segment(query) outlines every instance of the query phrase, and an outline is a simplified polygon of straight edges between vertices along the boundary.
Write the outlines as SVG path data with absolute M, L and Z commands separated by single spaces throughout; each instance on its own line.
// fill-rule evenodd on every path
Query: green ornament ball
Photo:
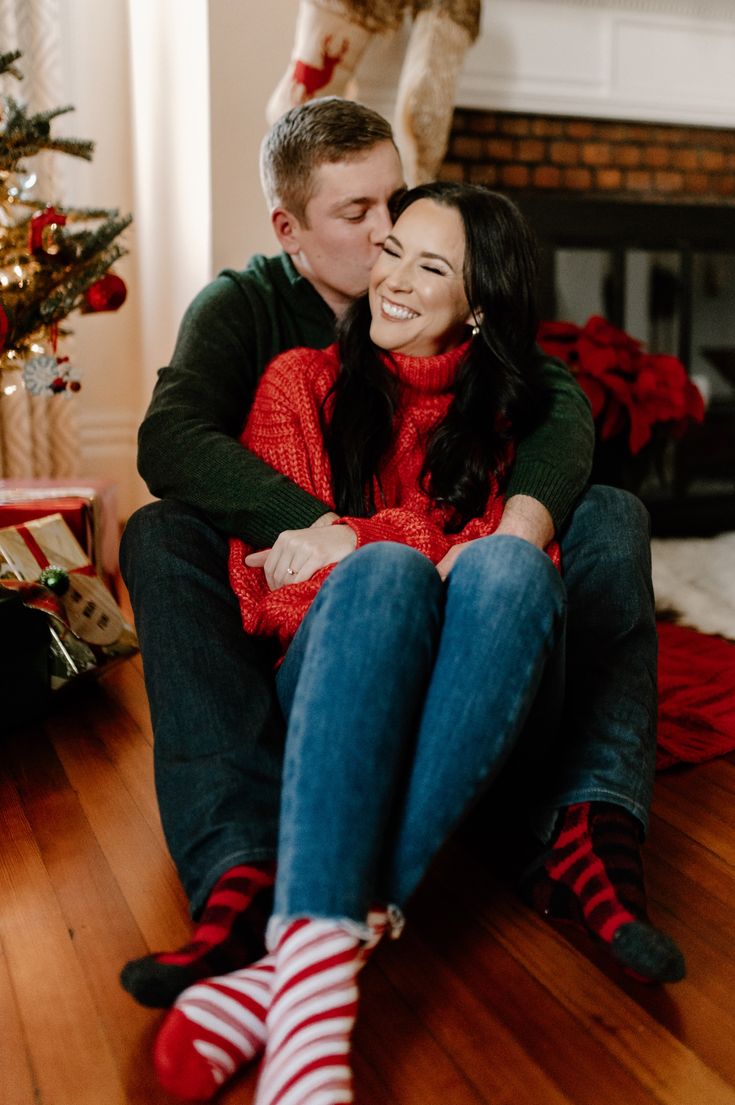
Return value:
M 56 565 L 50 565 L 43 570 L 40 576 L 40 582 L 56 594 L 61 596 L 68 590 L 70 583 L 68 573 L 62 568 Z

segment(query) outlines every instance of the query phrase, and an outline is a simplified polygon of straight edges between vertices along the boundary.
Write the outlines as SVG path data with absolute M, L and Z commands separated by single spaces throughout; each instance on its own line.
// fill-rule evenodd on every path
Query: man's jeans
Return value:
M 267 642 L 246 638 L 227 572 L 227 540 L 195 512 L 179 503 L 164 500 L 141 508 L 128 522 L 120 549 L 124 577 L 130 591 L 141 647 L 155 738 L 156 785 L 166 839 L 196 916 L 218 876 L 235 864 L 275 858 L 277 836 L 284 729 L 272 673 L 273 653 Z M 555 808 L 577 801 L 606 799 L 627 808 L 646 828 L 655 759 L 656 683 L 656 637 L 651 586 L 647 514 L 636 498 L 611 488 L 594 487 L 583 497 L 562 537 L 563 580 L 567 591 L 566 704 L 562 724 L 554 744 L 554 773 L 536 799 L 545 807 L 546 823 Z
M 477 796 L 491 785 L 515 745 L 539 689 L 547 663 L 563 635 L 565 592 L 560 576 L 546 554 L 514 536 L 492 536 L 473 543 L 458 559 L 445 586 L 428 558 L 401 544 L 381 543 L 364 546 L 338 564 L 318 594 L 278 673 L 277 686 L 288 724 L 283 781 L 275 912 L 281 918 L 318 915 L 362 922 L 375 899 L 403 906 L 437 851 Z

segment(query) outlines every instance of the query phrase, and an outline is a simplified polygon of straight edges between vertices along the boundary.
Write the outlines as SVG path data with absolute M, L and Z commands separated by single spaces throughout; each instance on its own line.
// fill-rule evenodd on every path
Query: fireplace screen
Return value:
M 545 318 L 573 322 L 581 327 L 592 315 L 600 315 L 641 342 L 652 353 L 672 354 L 681 360 L 703 396 L 706 405 L 705 422 L 659 452 L 635 488 L 649 505 L 657 532 L 711 532 L 735 528 L 735 208 L 730 206 L 610 203 L 531 195 L 520 202 L 542 242 L 542 311 Z

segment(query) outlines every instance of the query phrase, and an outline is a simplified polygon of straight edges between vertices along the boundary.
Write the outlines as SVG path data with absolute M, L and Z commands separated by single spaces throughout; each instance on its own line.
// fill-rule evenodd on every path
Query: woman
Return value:
M 502 489 L 513 459 L 513 435 L 532 422 L 543 400 L 534 372 L 535 258 L 531 235 L 511 201 L 474 185 L 430 184 L 407 192 L 371 277 L 368 296 L 356 304 L 343 325 L 339 344 L 322 351 L 294 350 L 274 360 L 262 380 L 242 439 L 254 452 L 335 508 L 334 525 L 281 535 L 270 552 L 254 555 L 236 539 L 231 545 L 231 573 L 247 630 L 275 636 L 284 655 L 278 673 L 279 696 L 288 722 L 274 915 L 267 934 L 271 954 L 252 968 L 191 988 L 181 996 L 158 1038 L 155 1061 L 163 1085 L 182 1096 L 208 1097 L 245 1061 L 267 1048 L 256 1105 L 341 1105 L 352 1100 L 349 1043 L 357 1001 L 356 977 L 368 951 L 399 912 L 468 806 L 491 783 L 516 743 L 563 626 L 564 601 L 556 545 L 546 554 L 515 537 L 491 536 L 502 514 Z

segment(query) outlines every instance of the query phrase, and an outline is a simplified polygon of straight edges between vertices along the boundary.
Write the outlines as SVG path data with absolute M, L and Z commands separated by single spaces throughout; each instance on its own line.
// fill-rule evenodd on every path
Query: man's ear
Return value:
M 299 253 L 301 248 L 300 235 L 301 225 L 298 219 L 283 207 L 277 207 L 271 213 L 271 222 L 278 241 L 283 251 L 291 255 Z

